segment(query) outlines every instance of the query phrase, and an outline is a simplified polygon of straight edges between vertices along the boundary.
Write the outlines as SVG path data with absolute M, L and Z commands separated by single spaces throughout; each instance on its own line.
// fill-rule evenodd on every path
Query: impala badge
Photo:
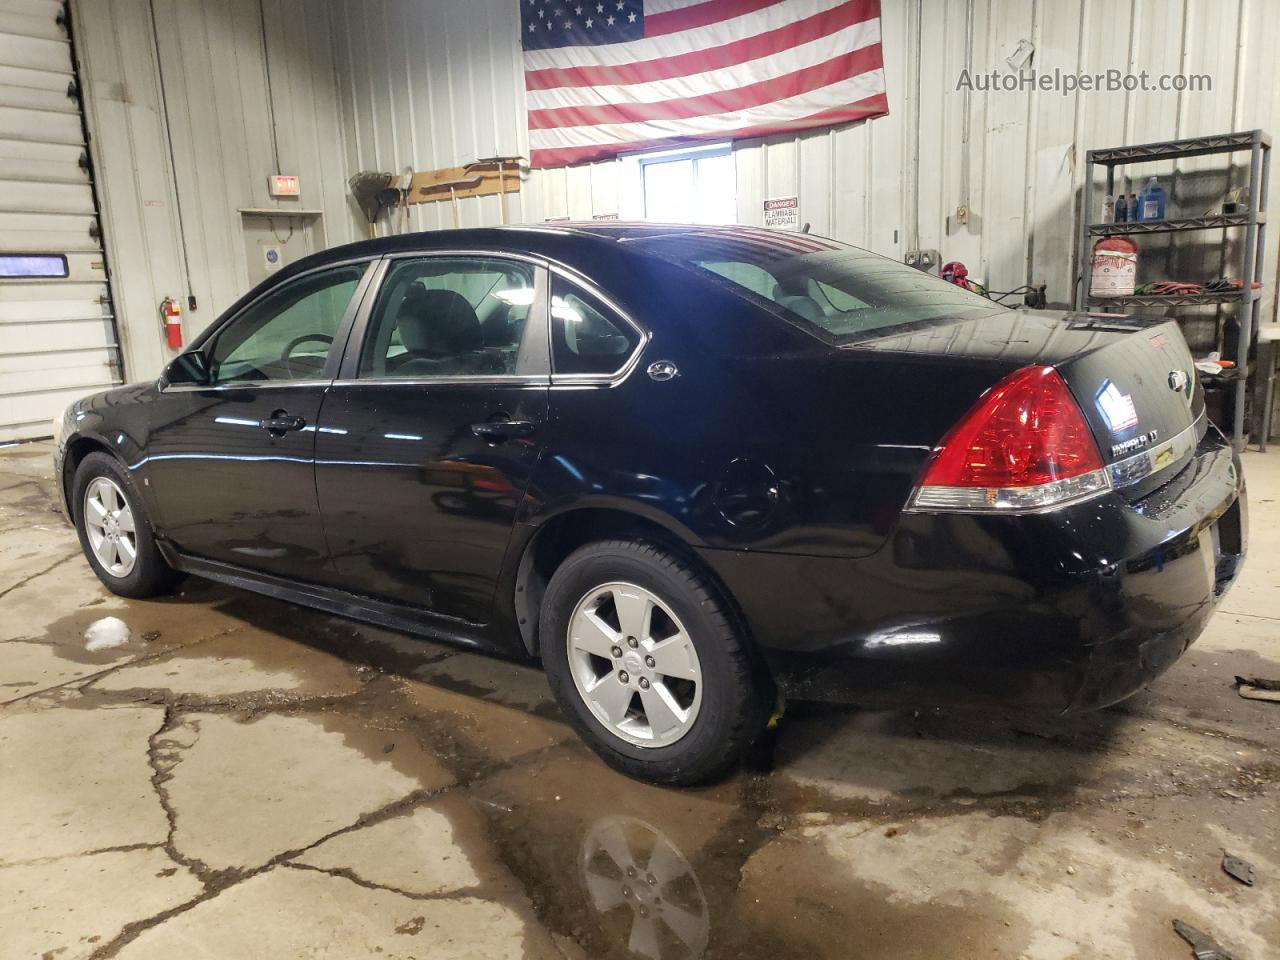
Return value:
M 1159 435 L 1159 430 L 1153 430 L 1146 433 L 1137 435 L 1125 441 L 1112 445 L 1111 450 L 1112 455 L 1116 457 L 1130 453 L 1155 443 Z

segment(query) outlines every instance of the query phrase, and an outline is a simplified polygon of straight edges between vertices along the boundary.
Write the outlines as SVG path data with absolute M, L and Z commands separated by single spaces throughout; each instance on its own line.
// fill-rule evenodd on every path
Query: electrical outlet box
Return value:
M 919 250 L 908 251 L 904 259 L 906 264 L 926 272 L 938 266 L 940 262 L 940 252 L 934 248 L 933 249 Z

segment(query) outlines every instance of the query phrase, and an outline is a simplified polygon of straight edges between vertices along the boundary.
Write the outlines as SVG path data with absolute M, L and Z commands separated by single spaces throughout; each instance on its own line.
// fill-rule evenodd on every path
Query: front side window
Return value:
M 405 378 L 508 375 L 520 373 L 519 362 L 529 315 L 535 299 L 534 270 L 530 264 L 489 257 L 424 257 L 395 261 L 385 277 L 374 306 L 360 360 L 360 378 Z
M 367 265 L 359 264 L 314 273 L 286 283 L 253 304 L 240 314 L 217 336 L 210 354 L 210 367 L 214 383 L 305 380 L 319 377 L 324 369 L 343 318 Z
M 552 350 L 553 369 L 556 374 L 603 375 L 613 374 L 622 368 L 640 339 L 639 333 L 600 300 L 561 277 L 554 275 L 551 288 Z

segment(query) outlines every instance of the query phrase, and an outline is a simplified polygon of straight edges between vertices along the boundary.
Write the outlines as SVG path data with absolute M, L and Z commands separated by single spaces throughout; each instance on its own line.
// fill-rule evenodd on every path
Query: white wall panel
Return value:
M 338 94 L 329 19 L 307 0 L 226 0 L 215 4 L 168 0 L 77 0 L 75 18 L 96 167 L 99 171 L 108 247 L 119 307 L 127 373 L 132 380 L 154 376 L 173 352 L 162 343 L 158 318 L 159 300 L 170 295 L 182 303 L 188 341 L 250 287 L 240 209 L 321 211 L 317 236 L 329 246 L 360 237 L 344 183 L 350 171 L 342 153 L 347 127 Z M 297 174 L 302 196 L 280 201 L 269 197 L 268 178 L 273 173 Z M 199 309 L 187 311 L 187 295 L 195 295 Z
M 218 4 L 155 0 L 156 24 L 165 49 L 163 103 L 147 0 L 79 0 L 76 7 L 87 47 L 97 158 L 105 169 L 107 220 L 123 314 L 131 376 L 149 375 L 165 355 L 156 342 L 154 312 L 159 296 L 186 291 L 175 204 L 180 198 L 193 291 L 201 300 L 193 331 L 239 294 L 246 282 L 237 208 L 276 205 L 265 194 L 266 175 L 279 169 L 302 176 L 302 207 L 324 211 L 324 239 L 329 245 L 364 236 L 364 221 L 346 194 L 345 179 L 357 171 L 429 170 L 465 164 L 484 156 L 528 154 L 518 22 L 513 0 L 222 0 Z M 1259 127 L 1280 136 L 1280 93 L 1274 51 L 1280 47 L 1280 23 L 1273 0 L 882 0 L 884 52 L 891 115 L 862 124 L 735 143 L 738 219 L 759 224 L 763 199 L 798 192 L 802 217 L 813 229 L 899 259 L 912 249 L 939 249 L 944 260 L 959 259 L 996 289 L 1047 282 L 1051 303 L 1070 303 L 1075 272 L 1074 225 L 1082 206 L 1095 215 L 1101 196 L 1081 197 L 1084 153 L 1090 148 Z M 511 220 L 524 222 L 636 213 L 636 166 L 623 160 L 564 170 L 533 171 L 509 202 Z M 964 92 L 956 88 L 961 70 L 1009 72 L 1006 59 L 1024 39 L 1034 45 L 1031 67 L 1070 73 L 1118 70 L 1210 73 L 1212 91 L 1060 94 L 1054 91 Z M 1221 199 L 1223 158 L 1202 158 L 1151 168 L 1163 176 L 1178 172 L 1172 202 L 1189 210 Z M 406 218 L 379 224 L 381 232 L 452 227 L 455 208 L 447 202 L 412 205 Z M 1143 256 L 1190 277 L 1195 243 L 1208 237 L 1144 242 Z M 461 226 L 499 223 L 500 201 L 490 196 L 458 202 Z M 38 64 L 50 39 L 24 37 L 0 92 L 24 57 Z M 1140 168 L 1125 190 L 1139 191 L 1149 171 Z M 1266 274 L 1274 281 L 1276 240 L 1273 236 Z M 175 162 L 169 170 L 165 133 L 173 135 Z M 970 209 L 967 224 L 955 218 L 960 206 Z M 1233 269 L 1217 260 L 1209 273 Z

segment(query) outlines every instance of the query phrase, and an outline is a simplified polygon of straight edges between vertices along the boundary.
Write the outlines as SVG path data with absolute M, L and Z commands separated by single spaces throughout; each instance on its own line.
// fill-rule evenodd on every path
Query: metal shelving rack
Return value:
M 1086 156 L 1078 246 L 1081 280 L 1075 295 L 1075 309 L 1084 310 L 1090 306 L 1129 307 L 1173 307 L 1239 303 L 1239 330 L 1235 372 L 1235 394 L 1232 441 L 1237 450 L 1243 449 L 1245 438 L 1245 410 L 1249 376 L 1249 351 L 1260 325 L 1260 299 L 1252 284 L 1262 282 L 1271 139 L 1267 133 L 1257 129 L 1243 132 L 1088 151 Z M 1092 297 L 1087 294 L 1091 284 L 1092 262 L 1089 246 L 1092 238 L 1232 228 L 1241 226 L 1246 232 L 1240 272 L 1242 290 L 1188 295 L 1142 295 L 1122 297 Z M 1248 212 L 1197 217 L 1106 224 L 1087 222 L 1094 202 L 1094 165 L 1102 165 L 1106 171 L 1106 193 L 1115 195 L 1115 167 L 1131 164 L 1171 160 L 1249 151 Z M 1261 442 L 1265 447 L 1266 413 L 1261 411 Z

